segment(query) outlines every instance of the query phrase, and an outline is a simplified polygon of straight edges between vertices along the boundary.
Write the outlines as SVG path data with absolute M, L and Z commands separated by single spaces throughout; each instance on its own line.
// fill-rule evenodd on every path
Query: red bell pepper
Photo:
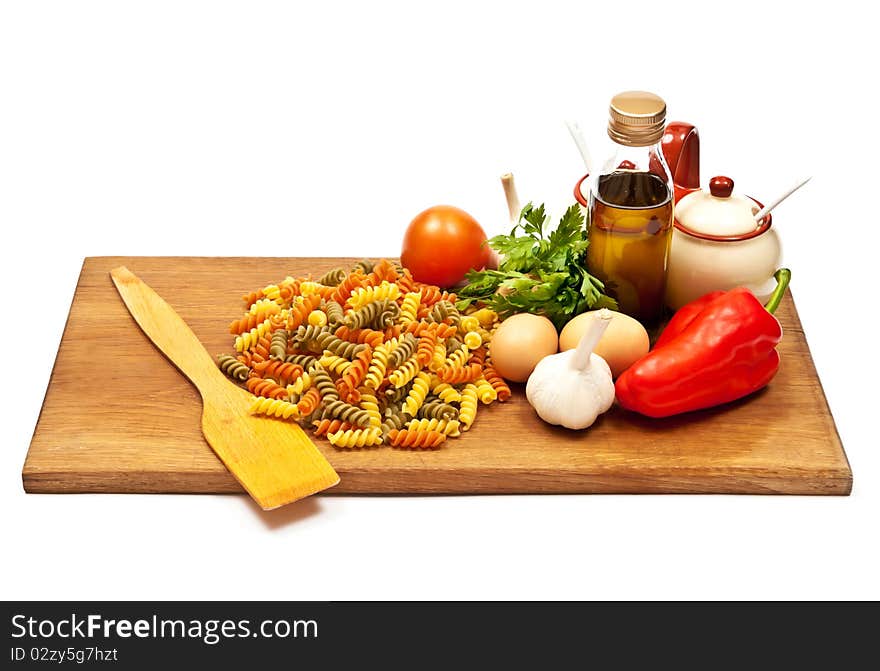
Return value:
M 681 308 L 666 327 L 673 328 L 668 337 L 665 331 L 651 352 L 634 364 L 619 377 L 615 386 L 617 399 L 622 407 L 650 417 L 664 417 L 723 404 L 745 396 L 767 385 L 779 369 L 779 355 L 775 348 L 782 338 L 782 328 L 772 313 L 778 306 L 790 279 L 790 270 L 782 269 L 775 274 L 778 285 L 768 304 L 764 307 L 748 289 L 737 288 L 727 292 L 713 292 Z
M 674 315 L 662 332 L 655 344 L 654 350 L 668 343 L 681 333 L 706 306 L 710 302 L 722 295 L 726 292 L 720 290 L 711 292 L 681 307 Z

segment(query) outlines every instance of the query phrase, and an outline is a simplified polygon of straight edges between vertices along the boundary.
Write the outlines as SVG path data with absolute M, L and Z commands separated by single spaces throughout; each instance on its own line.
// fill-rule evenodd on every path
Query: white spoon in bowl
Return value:
M 760 209 L 754 216 L 755 220 L 760 224 L 764 217 L 772 210 L 796 191 L 810 181 L 811 177 L 808 177 L 785 192 L 780 196 Z

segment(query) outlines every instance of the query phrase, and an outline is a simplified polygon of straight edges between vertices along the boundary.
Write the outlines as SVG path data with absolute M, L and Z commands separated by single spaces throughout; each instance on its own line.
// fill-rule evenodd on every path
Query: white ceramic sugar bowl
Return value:
M 666 304 L 674 310 L 712 291 L 731 289 L 738 286 L 746 286 L 764 303 L 777 285 L 773 275 L 780 266 L 782 250 L 778 233 L 771 228 L 772 218 L 769 213 L 758 223 L 753 217 L 763 205 L 750 197 L 733 193 L 733 180 L 726 177 L 714 177 L 710 182 L 710 193 L 701 190 L 685 195 L 675 205 L 675 219 L 667 272 Z

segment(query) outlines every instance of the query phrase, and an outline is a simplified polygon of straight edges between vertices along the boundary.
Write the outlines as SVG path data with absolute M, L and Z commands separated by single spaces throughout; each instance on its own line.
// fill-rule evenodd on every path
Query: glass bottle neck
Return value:
M 612 156 L 604 164 L 600 172 L 595 175 L 591 185 L 592 203 L 597 199 L 611 206 L 630 208 L 657 207 L 671 201 L 674 193 L 672 177 L 659 143 L 648 146 L 634 147 L 615 144 Z
M 658 176 L 671 187 L 672 183 L 671 172 L 664 157 L 660 143 L 652 145 L 636 147 L 613 143 L 613 154 L 602 166 L 600 174 L 606 175 L 621 170 L 627 170 L 639 172 L 648 172 Z

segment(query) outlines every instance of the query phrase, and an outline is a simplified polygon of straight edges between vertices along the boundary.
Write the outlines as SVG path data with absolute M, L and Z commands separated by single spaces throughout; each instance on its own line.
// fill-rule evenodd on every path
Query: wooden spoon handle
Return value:
M 130 313 L 142 330 L 176 367 L 200 389 L 212 378 L 222 374 L 209 354 L 184 320 L 176 313 L 174 309 L 146 284 L 124 266 L 113 269 L 110 273 L 117 290 Z

